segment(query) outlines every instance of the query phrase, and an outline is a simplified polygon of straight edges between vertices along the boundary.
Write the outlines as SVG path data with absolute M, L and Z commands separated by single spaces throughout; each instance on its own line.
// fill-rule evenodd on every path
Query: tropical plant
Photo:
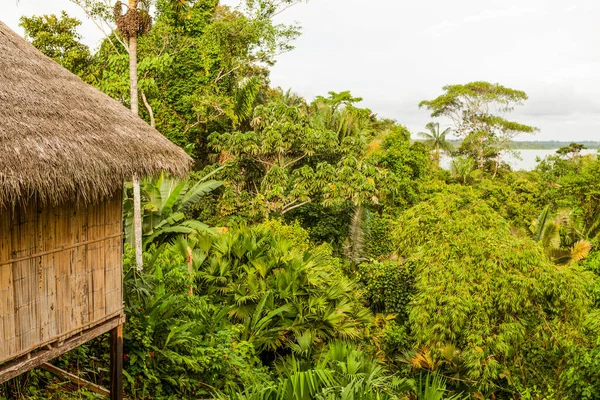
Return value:
M 440 161 L 440 152 L 443 151 L 447 153 L 451 152 L 453 149 L 453 145 L 447 139 L 447 135 L 452 132 L 452 128 L 446 128 L 444 131 L 440 132 L 440 124 L 435 122 L 429 122 L 426 126 L 428 132 L 419 132 L 419 136 L 425 139 L 425 142 L 430 149 L 434 152 L 434 159 L 439 167 Z
M 208 298 L 201 296 L 189 296 L 188 287 L 195 284 L 182 257 L 170 248 L 160 250 L 153 248 L 145 254 L 145 267 L 143 271 L 138 271 L 131 257 L 131 252 L 127 251 L 124 264 L 125 280 L 125 305 L 128 321 L 125 337 L 125 374 L 127 390 L 134 398 L 164 398 L 175 395 L 185 398 L 205 397 L 213 391 L 215 387 L 240 389 L 243 383 L 266 380 L 252 344 L 241 339 L 242 329 L 230 324 L 227 319 L 228 306 L 210 303 Z
M 537 219 L 533 221 L 530 227 L 534 240 L 541 243 L 549 258 L 554 262 L 558 264 L 568 264 L 580 261 L 587 257 L 591 249 L 591 243 L 585 239 L 589 231 L 579 227 L 573 216 L 573 212 L 569 210 L 565 209 L 558 210 L 553 219 L 551 216 L 551 206 L 546 206 Z
M 233 121 L 236 127 L 250 120 L 252 116 L 261 85 L 263 84 L 262 80 L 258 77 L 254 76 L 249 78 L 242 82 L 241 82 L 234 95 L 235 103 Z
M 366 217 L 368 212 L 363 205 L 355 207 L 349 227 L 349 234 L 344 244 L 344 254 L 346 258 L 354 263 L 359 263 L 367 260 L 363 257 L 364 249 L 366 231 L 365 233 Z
M 259 226 L 254 228 L 239 228 L 215 237 L 197 271 L 198 291 L 211 297 L 211 302 L 230 306 L 228 316 L 233 323 L 242 324 L 245 328 L 244 339 L 252 342 L 259 351 L 277 353 L 290 346 L 310 334 L 312 344 L 317 347 L 328 340 L 339 338 L 354 340 L 362 337 L 364 324 L 370 323 L 371 315 L 362 305 L 357 295 L 355 284 L 335 269 L 335 261 L 324 246 L 307 251 L 294 246 L 288 241 L 272 234 L 269 230 Z
M 500 165 L 501 152 L 509 149 L 510 141 L 518 134 L 536 132 L 536 128 L 505 119 L 503 115 L 513 110 L 516 105 L 522 105 L 528 97 L 525 92 L 505 87 L 499 84 L 494 84 L 487 82 L 479 81 L 465 84 L 449 85 L 443 88 L 445 93 L 432 100 L 423 100 L 418 107 L 424 107 L 431 111 L 431 117 L 448 117 L 454 122 L 454 130 L 457 136 L 464 139 L 463 144 L 470 148 L 463 147 L 464 152 L 473 157 L 479 169 L 483 169 L 488 156 L 495 156 L 494 165 L 495 173 Z
M 446 388 L 446 380 L 442 375 L 435 373 L 431 374 L 419 375 L 418 387 L 416 395 L 417 400 L 455 400 L 466 399 L 469 397 L 458 394 L 448 394 L 448 390 Z
M 398 400 L 406 398 L 409 393 L 413 388 L 409 380 L 400 378 L 388 372 L 381 364 L 368 358 L 366 354 L 354 345 L 342 342 L 332 342 L 318 356 L 314 362 L 300 359 L 294 356 L 288 357 L 279 366 L 279 378 L 275 383 L 267 386 L 256 386 L 247 388 L 243 393 L 231 393 L 234 399 L 245 400 L 263 399 L 270 400 L 311 400 L 315 399 L 328 400 Z M 223 393 L 219 398 L 230 398 Z
M 459 156 L 452 159 L 451 167 L 451 171 L 454 176 L 461 179 L 463 184 L 467 184 L 469 177 L 475 166 L 475 162 L 473 159 L 463 156 Z
M 143 217 L 142 232 L 144 249 L 148 249 L 151 244 L 161 244 L 183 234 L 186 235 L 208 231 L 209 227 L 201 222 L 190 219 L 186 216 L 186 212 L 203 197 L 207 195 L 222 185 L 220 181 L 208 180 L 209 175 L 195 183 L 185 180 L 172 179 L 162 174 L 158 177 L 144 180 L 141 185 Z M 124 215 L 125 241 L 131 244 L 133 240 L 133 224 L 134 214 L 133 200 L 127 193 L 124 202 Z
M 541 375 L 545 379 L 557 379 L 562 370 L 549 360 L 560 360 L 566 350 L 576 342 L 585 348 L 591 345 L 582 329 L 591 302 L 587 285 L 594 279 L 579 268 L 556 268 L 531 239 L 513 234 L 510 225 L 484 201 L 479 199 L 469 188 L 454 187 L 455 192 L 441 193 L 403 213 L 400 218 L 394 235 L 399 256 L 414 267 L 414 292 L 411 299 L 409 313 L 410 328 L 416 349 L 429 348 L 428 365 L 439 366 L 442 373 L 453 374 L 457 382 L 468 382 L 469 390 L 485 396 L 511 389 L 503 379 L 510 373 L 512 383 L 519 382 L 532 386 Z M 455 349 L 449 358 L 445 353 L 449 346 Z M 549 324 L 555 327 L 551 332 L 547 330 Z

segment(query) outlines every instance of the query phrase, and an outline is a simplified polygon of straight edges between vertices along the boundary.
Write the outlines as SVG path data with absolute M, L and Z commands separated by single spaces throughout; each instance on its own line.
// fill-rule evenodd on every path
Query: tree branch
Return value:
M 306 154 L 302 156 L 285 164 L 283 167 L 284 168 L 286 168 L 291 165 L 301 160 L 306 157 L 307 157 L 307 154 Z
M 141 90 L 141 96 L 144 104 L 149 114 L 150 118 L 150 125 L 153 127 L 155 127 L 155 120 L 153 111 L 149 103 L 143 90 Z
M 184 129 L 183 135 L 185 135 L 188 131 L 197 126 L 201 123 L 204 122 L 199 119 L 199 115 L 197 115 L 197 121 L 194 123 L 188 126 Z
M 78 1 L 74 0 L 71 0 L 71 2 L 77 5 L 83 10 L 86 15 L 103 34 L 109 42 L 117 54 L 120 55 L 120 53 L 118 49 L 112 40 L 110 36 L 105 30 L 103 26 L 98 22 L 98 18 L 91 15 L 89 11 L 85 7 L 85 6 Z M 126 42 L 120 38 L 118 33 L 114 36 L 120 44 L 128 51 L 128 46 Z M 105 19 L 101 18 L 99 19 L 104 22 L 111 30 L 112 32 L 116 32 Z
M 309 200 L 295 205 L 289 208 L 283 210 L 281 214 L 283 215 L 290 211 L 291 211 L 302 206 L 312 202 L 312 200 Z
M 282 13 L 288 9 L 302 2 L 302 0 L 296 0 L 288 4 L 272 14 L 271 17 L 272 18 Z M 284 4 L 285 2 L 281 1 L 280 4 Z M 281 5 L 277 5 L 278 8 Z

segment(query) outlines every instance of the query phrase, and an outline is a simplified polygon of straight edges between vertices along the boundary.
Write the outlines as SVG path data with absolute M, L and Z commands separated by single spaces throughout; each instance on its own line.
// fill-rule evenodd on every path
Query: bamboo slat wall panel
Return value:
M 27 353 L 51 342 L 62 340 L 122 313 L 122 196 L 118 194 L 109 200 L 89 207 L 78 207 L 70 203 L 59 207 L 44 207 L 34 201 L 11 210 L 0 210 L 0 363 Z

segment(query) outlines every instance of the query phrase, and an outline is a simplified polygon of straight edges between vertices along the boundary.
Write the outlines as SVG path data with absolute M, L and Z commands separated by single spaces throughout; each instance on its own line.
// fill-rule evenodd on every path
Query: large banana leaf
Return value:
M 193 185 L 188 181 L 177 180 L 161 175 L 159 177 L 143 181 L 141 185 L 142 194 L 143 230 L 143 245 L 146 250 L 153 243 L 160 243 L 171 240 L 179 235 L 186 235 L 209 231 L 209 227 L 201 222 L 187 219 L 186 212 L 203 197 L 222 185 L 222 182 L 213 180 L 205 181 L 208 176 Z M 124 225 L 126 242 L 133 244 L 133 204 L 132 199 L 126 197 L 124 203 Z
M 218 188 L 224 184 L 219 181 L 212 180 L 205 182 L 198 182 L 190 189 L 184 194 L 178 206 L 178 211 L 185 212 L 189 209 L 189 207 L 197 203 L 199 199 L 205 196 L 214 190 Z

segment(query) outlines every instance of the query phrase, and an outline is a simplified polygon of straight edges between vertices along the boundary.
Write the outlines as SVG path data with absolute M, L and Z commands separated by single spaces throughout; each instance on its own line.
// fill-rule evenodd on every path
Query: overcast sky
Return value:
M 298 93 L 309 98 L 332 91 L 351 90 L 353 94 L 364 98 L 363 106 L 368 107 L 381 116 L 395 119 L 417 133 L 430 119 L 428 113 L 418 109 L 418 102 L 438 96 L 443 85 L 485 80 L 526 91 L 531 99 L 511 117 L 516 120 L 539 127 L 541 131 L 534 136 L 521 136 L 521 140 L 600 140 L 600 2 L 596 0 L 460 0 L 423 0 L 417 1 L 387 0 L 312 0 L 307 4 L 300 4 L 286 11 L 280 18 L 281 22 L 299 22 L 303 27 L 303 35 L 296 43 L 296 49 L 290 53 L 282 55 L 272 72 L 272 84 Z M 57 13 L 64 9 L 71 15 L 85 20 L 80 32 L 89 46 L 94 47 L 102 36 L 81 11 L 67 0 L 2 0 L 2 21 L 22 33 L 17 21 L 21 15 Z M 225 0 L 225 4 L 237 4 L 237 0 Z

